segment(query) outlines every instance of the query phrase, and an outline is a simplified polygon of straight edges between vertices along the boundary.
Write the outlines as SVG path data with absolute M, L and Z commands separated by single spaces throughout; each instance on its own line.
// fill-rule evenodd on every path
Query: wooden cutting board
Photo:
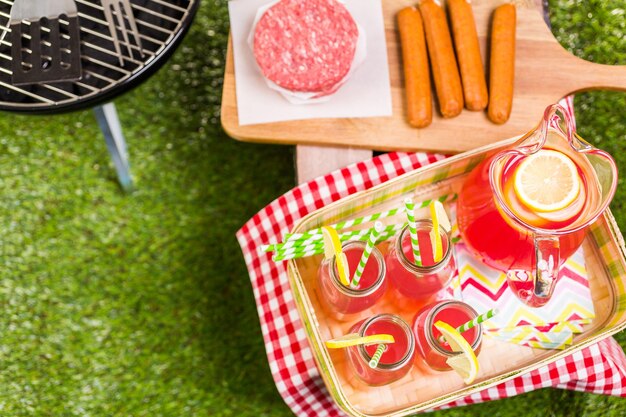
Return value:
M 397 150 L 421 150 L 454 153 L 478 147 L 527 132 L 539 122 L 546 107 L 571 93 L 596 89 L 609 89 L 626 91 L 626 67 L 596 64 L 577 58 L 562 47 L 553 36 L 543 19 L 541 0 L 517 0 L 517 34 L 514 97 L 512 114 L 508 122 L 502 125 L 495 125 L 488 120 L 485 112 L 473 112 L 465 110 L 456 118 L 444 119 L 438 114 L 434 115 L 432 125 L 422 129 L 413 128 L 405 120 L 405 104 L 400 45 L 396 27 L 396 13 L 404 7 L 417 4 L 415 0 L 382 0 L 386 32 L 393 108 L 393 115 L 388 117 L 328 119 L 316 119 L 240 126 L 238 122 L 233 58 L 231 41 L 228 48 L 223 92 L 221 121 L 224 129 L 233 138 L 244 141 L 289 144 L 322 145 L 339 145 L 384 151 Z M 485 68 L 487 68 L 489 22 L 494 9 L 506 1 L 500 0 L 475 0 L 472 2 Z

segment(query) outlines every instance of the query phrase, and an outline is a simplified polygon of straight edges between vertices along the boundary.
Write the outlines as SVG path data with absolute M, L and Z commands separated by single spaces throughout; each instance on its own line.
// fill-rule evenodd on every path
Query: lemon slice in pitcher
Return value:
M 569 157 L 559 151 L 542 149 L 524 159 L 517 168 L 514 175 L 514 189 L 515 193 L 522 203 L 531 209 L 542 212 L 551 212 L 563 209 L 573 202 L 580 192 L 581 186 L 581 181 L 575 164 Z
M 335 257 L 337 270 L 341 283 L 346 286 L 349 286 L 349 279 L 348 275 L 349 271 L 348 261 L 345 255 L 342 251 L 342 245 L 338 234 L 336 230 L 329 226 L 323 226 L 322 229 L 323 240 L 325 259 L 332 259 L 333 255 Z
M 477 376 L 479 367 L 477 358 L 471 346 L 459 332 L 453 327 L 446 323 L 438 320 L 434 325 L 441 333 L 450 346 L 453 352 L 459 352 L 458 354 L 447 359 L 446 363 L 461 376 L 466 384 L 471 384 Z
M 327 347 L 332 349 L 341 348 L 364 344 L 365 345 L 394 343 L 395 341 L 394 336 L 387 334 L 381 334 L 365 336 L 361 336 L 357 333 L 349 333 L 349 334 L 333 339 L 326 341 L 325 343 Z

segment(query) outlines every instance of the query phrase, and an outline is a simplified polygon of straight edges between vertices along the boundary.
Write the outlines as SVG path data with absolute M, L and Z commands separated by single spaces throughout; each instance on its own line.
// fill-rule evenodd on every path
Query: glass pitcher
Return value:
M 555 104 L 547 108 L 539 125 L 510 147 L 486 159 L 469 174 L 458 197 L 458 226 L 464 241 L 471 252 L 484 263 L 507 273 L 508 284 L 515 294 L 530 307 L 543 306 L 550 300 L 559 277 L 559 270 L 562 263 L 576 251 L 583 241 L 586 227 L 596 220 L 608 206 L 615 192 L 617 181 L 617 167 L 612 157 L 606 152 L 596 148 L 577 136 L 573 120 L 562 106 Z M 569 172 L 574 180 L 567 183 L 571 188 L 558 186 L 568 192 L 567 196 L 552 205 L 539 205 L 528 199 L 526 190 L 531 189 L 541 200 L 558 193 L 548 192 L 549 179 L 527 185 L 539 156 L 544 161 L 557 161 L 555 165 L 543 164 L 555 172 Z

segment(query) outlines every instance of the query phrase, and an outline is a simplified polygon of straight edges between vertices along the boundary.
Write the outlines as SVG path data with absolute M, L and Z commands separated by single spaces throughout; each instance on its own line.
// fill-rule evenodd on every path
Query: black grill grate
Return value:
M 0 45 L 0 109 L 17 111 L 46 111 L 76 108 L 79 103 L 95 101 L 99 97 L 104 97 L 154 64 L 163 53 L 167 51 L 190 22 L 197 7 L 197 0 L 131 0 L 133 12 L 139 32 L 143 49 L 142 58 L 129 30 L 130 45 L 125 42 L 122 36 L 121 29 L 118 24 L 118 37 L 124 58 L 124 67 L 120 66 L 118 56 L 115 51 L 113 40 L 99 0 L 76 0 L 79 17 L 81 44 L 82 77 L 79 81 L 15 86 L 11 85 L 11 37 L 9 32 Z M 13 1 L 0 0 L 0 25 L 6 30 Z M 132 58 L 128 48 L 132 49 Z

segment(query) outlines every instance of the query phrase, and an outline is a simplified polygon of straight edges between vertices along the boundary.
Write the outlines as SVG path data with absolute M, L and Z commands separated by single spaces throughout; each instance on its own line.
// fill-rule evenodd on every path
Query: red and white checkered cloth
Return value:
M 298 186 L 277 199 L 253 217 L 236 233 L 250 275 L 269 363 L 278 391 L 295 414 L 302 417 L 344 416 L 344 412 L 337 407 L 328 393 L 316 367 L 293 297 L 287 274 L 287 262 L 272 262 L 270 253 L 260 251 L 261 245 L 281 240 L 283 234 L 288 233 L 299 219 L 313 211 L 350 194 L 369 188 L 412 170 L 445 158 L 445 156 L 421 153 L 389 153 L 366 161 L 360 162 Z M 444 408 L 476 403 L 503 398 L 546 387 L 553 387 L 626 397 L 626 358 L 619 344 L 612 338 L 608 338 L 546 366 L 448 404 Z

